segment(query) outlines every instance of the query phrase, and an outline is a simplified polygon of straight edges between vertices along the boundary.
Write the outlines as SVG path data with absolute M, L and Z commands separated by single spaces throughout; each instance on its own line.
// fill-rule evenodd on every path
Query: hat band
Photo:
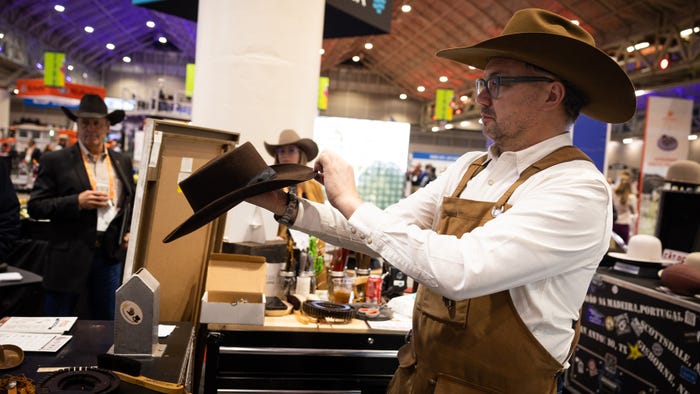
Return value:
M 250 186 L 261 182 L 268 181 L 272 179 L 276 178 L 277 174 L 271 167 L 267 167 L 257 175 L 250 180 L 246 185 L 246 186 Z

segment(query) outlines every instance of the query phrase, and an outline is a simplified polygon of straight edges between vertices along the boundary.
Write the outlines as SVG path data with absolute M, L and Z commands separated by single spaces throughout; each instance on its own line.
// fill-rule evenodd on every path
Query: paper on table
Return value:
M 77 320 L 77 317 L 19 317 L 13 316 L 0 319 L 0 332 L 36 333 L 63 333 L 69 331 Z
M 163 338 L 168 336 L 173 332 L 177 325 L 173 325 L 159 324 L 158 329 L 158 336 L 159 338 Z
M 5 344 L 12 344 L 18 346 L 25 352 L 56 352 L 73 337 L 70 335 L 31 333 L 11 332 L 0 332 L 0 343 Z
M 21 281 L 23 277 L 22 277 L 21 273 L 17 272 L 6 272 L 4 273 L 0 273 L 0 282 L 5 281 Z
M 367 324 L 373 329 L 384 330 L 405 331 L 405 332 L 409 331 L 412 327 L 412 319 L 408 317 L 395 313 L 391 320 L 381 321 L 377 321 L 367 320 Z

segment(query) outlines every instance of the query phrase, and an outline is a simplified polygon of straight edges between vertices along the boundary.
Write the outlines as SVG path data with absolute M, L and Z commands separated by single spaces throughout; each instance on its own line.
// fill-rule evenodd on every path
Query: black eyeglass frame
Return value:
M 504 84 L 542 82 L 555 82 L 556 80 L 552 78 L 541 76 L 493 76 L 487 79 L 480 78 L 475 80 L 475 89 L 477 97 L 485 88 L 487 90 L 491 98 L 494 99 L 498 98 L 500 91 L 500 86 Z

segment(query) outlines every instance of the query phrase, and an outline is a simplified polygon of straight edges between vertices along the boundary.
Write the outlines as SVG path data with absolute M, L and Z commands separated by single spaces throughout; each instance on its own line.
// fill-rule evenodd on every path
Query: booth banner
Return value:
M 44 52 L 44 86 L 61 87 L 65 86 L 65 71 L 64 67 L 65 57 L 65 53 L 55 52 Z
M 693 100 L 650 96 L 648 100 L 645 131 L 644 136 L 644 146 L 641 173 L 638 225 L 638 233 L 654 235 L 658 207 L 659 193 L 663 186 L 668 167 L 677 160 L 687 159 L 689 150 L 688 136 L 691 130 Z
M 451 89 L 436 89 L 435 110 L 435 120 L 442 120 L 451 121 L 453 116 L 453 110 L 450 104 L 451 104 L 454 95 L 454 91 Z
M 578 346 L 570 361 L 571 365 L 567 373 L 567 385 L 579 391 L 605 393 L 700 393 L 700 353 L 698 349 L 700 322 L 697 310 L 700 305 L 692 305 L 692 301 L 685 301 L 685 305 L 672 302 L 673 296 L 656 297 L 651 290 L 635 291 L 633 286 L 624 286 L 609 282 L 596 274 L 591 284 L 582 309 L 581 334 Z
M 84 85 L 65 82 L 65 86 L 61 87 L 54 87 L 46 86 L 43 79 L 20 79 L 16 81 L 16 85 L 19 92 L 16 96 L 24 98 L 67 98 L 80 100 L 83 95 L 90 93 L 105 97 L 106 89 L 101 87 Z M 79 104 L 76 102 L 75 107 Z
M 318 101 L 317 108 L 320 110 L 325 110 L 328 108 L 329 88 L 329 81 L 330 81 L 329 77 L 319 77 L 318 96 Z

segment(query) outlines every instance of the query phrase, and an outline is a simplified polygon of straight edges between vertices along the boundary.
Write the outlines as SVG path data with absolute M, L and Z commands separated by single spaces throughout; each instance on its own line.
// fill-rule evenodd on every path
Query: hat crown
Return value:
M 529 33 L 540 33 L 556 35 L 568 38 L 573 38 L 595 47 L 595 41 L 591 34 L 584 29 L 561 16 L 541 9 L 530 8 L 516 11 L 504 28 L 502 35 L 520 34 Z
M 638 234 L 631 237 L 629 241 L 626 255 L 630 260 L 651 261 L 655 261 L 662 262 L 662 245 L 660 240 L 654 236 L 642 234 Z
M 250 142 L 246 142 L 239 147 L 211 160 L 182 181 L 179 185 L 188 202 L 195 212 L 208 204 L 226 195 L 247 185 L 274 178 L 276 174 L 273 169 L 268 166 Z
M 83 113 L 92 114 L 98 114 L 106 116 L 108 112 L 107 107 L 105 103 L 100 96 L 93 94 L 87 94 L 82 97 L 79 105 L 78 112 L 79 116 L 83 115 Z
M 301 138 L 295 130 L 289 129 L 284 129 L 280 134 L 278 140 L 278 144 L 276 145 L 289 145 L 297 143 Z
M 677 160 L 669 166 L 665 179 L 668 182 L 688 183 L 689 184 L 700 185 L 700 163 L 690 160 Z

